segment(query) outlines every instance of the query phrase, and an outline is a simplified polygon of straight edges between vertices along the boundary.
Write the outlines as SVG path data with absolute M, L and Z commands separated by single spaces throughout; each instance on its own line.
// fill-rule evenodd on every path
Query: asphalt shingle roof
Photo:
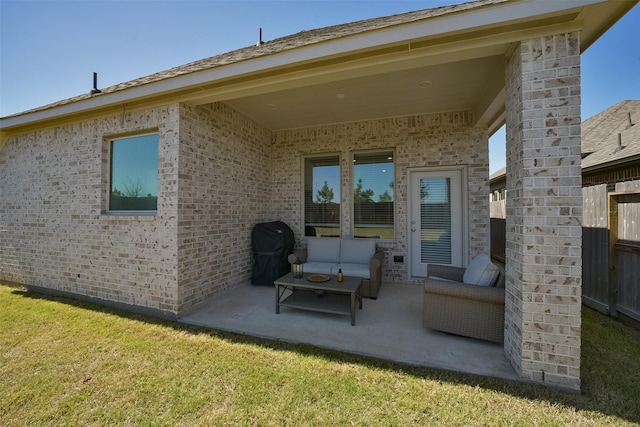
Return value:
M 582 169 L 597 167 L 604 167 L 612 163 L 631 161 L 640 161 L 640 100 L 624 100 L 583 121 L 581 126 L 582 150 L 583 157 L 581 165 Z M 491 182 L 498 182 L 506 178 L 506 167 L 497 171 L 489 177 Z M 621 149 L 618 144 L 620 133 Z
M 630 160 L 640 155 L 640 100 L 624 100 L 589 118 L 582 123 L 582 155 L 588 154 L 582 161 L 582 169 L 617 162 Z M 621 140 L 621 146 L 618 145 Z
M 463 12 L 489 5 L 504 3 L 512 0 L 478 0 L 465 3 L 422 10 L 400 14 L 370 19 L 305 31 L 266 42 L 260 45 L 247 47 L 200 60 L 109 87 L 100 89 L 102 94 L 112 93 L 180 76 L 207 70 L 244 61 L 341 38 L 415 22 L 450 14 Z M 96 96 L 86 93 L 81 95 L 60 101 L 7 117 L 12 117 L 44 110 L 76 102 Z

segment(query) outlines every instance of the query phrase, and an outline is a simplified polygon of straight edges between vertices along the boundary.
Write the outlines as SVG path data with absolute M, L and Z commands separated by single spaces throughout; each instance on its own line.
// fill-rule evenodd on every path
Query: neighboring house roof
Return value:
M 506 177 L 506 167 L 504 167 L 490 175 L 489 179 L 491 184 L 492 183 L 502 180 Z
M 170 102 L 188 102 L 194 105 L 223 102 L 270 129 L 284 129 L 380 118 L 453 111 L 470 111 L 478 126 L 486 127 L 490 133 L 503 125 L 505 114 L 504 58 L 520 40 L 571 31 L 581 31 L 581 50 L 585 49 L 634 6 L 639 0 L 620 2 L 599 0 L 548 1 L 544 0 L 480 0 L 471 2 L 360 21 L 302 32 L 190 63 L 106 88 L 97 94 L 88 93 L 0 119 L 2 135 L 34 126 L 45 126 L 89 114 L 102 114 L 118 109 L 161 105 Z M 346 87 L 352 95 L 340 103 L 335 99 Z M 277 115 L 265 109 L 265 105 L 278 105 Z
M 640 100 L 625 100 L 585 120 L 582 125 L 582 151 L 583 155 L 582 166 L 583 171 L 589 171 L 605 167 L 633 161 L 640 161 Z
M 581 125 L 582 151 L 583 159 L 581 164 L 583 173 L 614 166 L 635 162 L 640 162 L 640 100 L 624 100 L 585 120 Z M 489 177 L 492 186 L 504 186 L 506 182 L 506 167 L 497 171 Z

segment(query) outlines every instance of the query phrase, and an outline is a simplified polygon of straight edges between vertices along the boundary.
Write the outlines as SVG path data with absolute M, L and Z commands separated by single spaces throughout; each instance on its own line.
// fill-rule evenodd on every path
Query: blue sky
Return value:
M 0 0 L 0 116 L 6 116 L 88 92 L 92 86 L 92 72 L 98 72 L 98 87 L 107 87 L 186 63 L 254 44 L 258 40 L 259 28 L 263 27 L 263 39 L 268 40 L 306 30 L 380 16 L 457 3 L 451 0 L 399 1 L 172 1 L 62 1 Z M 582 115 L 584 120 L 624 99 L 640 99 L 640 49 L 628 49 L 637 46 L 640 36 L 640 5 L 636 7 L 584 53 L 582 65 Z M 504 132 L 498 132 L 490 140 L 490 167 L 491 173 L 504 166 Z

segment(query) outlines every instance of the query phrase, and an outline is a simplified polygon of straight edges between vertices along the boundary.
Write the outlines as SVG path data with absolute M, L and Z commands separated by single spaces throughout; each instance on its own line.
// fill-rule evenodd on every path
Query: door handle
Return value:
M 411 228 L 411 231 L 414 232 L 416 231 L 416 228 Z

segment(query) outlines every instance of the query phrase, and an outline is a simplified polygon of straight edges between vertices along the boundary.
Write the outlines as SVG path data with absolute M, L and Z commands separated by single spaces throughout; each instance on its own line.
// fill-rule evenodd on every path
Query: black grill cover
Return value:
M 252 242 L 254 262 L 251 284 L 261 286 L 274 286 L 275 280 L 291 271 L 291 267 L 288 261 L 288 257 L 293 251 L 295 242 L 293 232 L 288 225 L 280 221 L 256 224 L 253 229 L 252 234 Z

